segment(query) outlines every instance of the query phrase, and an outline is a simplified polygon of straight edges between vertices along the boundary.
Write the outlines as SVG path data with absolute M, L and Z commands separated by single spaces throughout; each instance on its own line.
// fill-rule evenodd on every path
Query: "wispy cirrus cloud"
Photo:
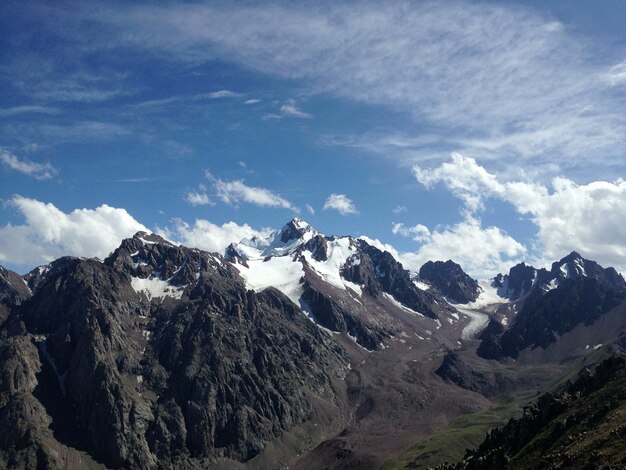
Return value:
M 46 114 L 51 115 L 58 114 L 60 111 L 56 108 L 47 106 L 33 105 L 23 105 L 21 106 L 17 106 L 6 108 L 0 108 L 0 116 L 4 117 L 15 116 L 25 114 Z
M 599 163 L 615 161 L 626 138 L 626 118 L 621 108 L 624 96 L 624 63 L 598 59 L 593 41 L 541 11 L 518 5 L 469 2 L 400 1 L 391 3 L 364 3 L 358 10 L 347 4 L 274 3 L 253 5 L 169 3 L 165 4 L 99 4 L 99 8 L 77 7 L 71 12 L 63 12 L 63 22 L 49 22 L 48 27 L 63 26 L 54 32 L 64 38 L 79 39 L 83 52 L 140 51 L 160 60 L 193 66 L 223 59 L 269 75 L 294 80 L 310 94 L 321 93 L 398 111 L 411 119 L 414 129 L 366 141 L 343 139 L 343 143 L 394 155 L 407 160 L 442 159 L 453 150 L 501 161 L 516 158 L 528 163 L 560 161 L 562 165 L 574 166 L 590 162 Z M 280 111 L 265 116 L 266 120 L 284 117 L 311 117 L 291 102 L 285 102 Z M 64 88 L 79 95 L 90 80 L 80 79 L 67 84 Z M 54 9 L 43 9 L 50 18 L 61 13 Z M 615 50 L 605 57 L 618 57 L 621 51 Z
M 531 160 L 567 155 L 574 162 L 586 158 L 590 148 L 598 155 L 615 156 L 626 136 L 626 119 L 608 84 L 597 78 L 607 67 L 614 83 L 621 81 L 621 64 L 597 64 L 591 41 L 578 37 L 564 25 L 527 7 L 461 2 L 395 2 L 391 4 L 367 3 L 357 10 L 347 5 L 275 4 L 251 6 L 182 4 L 125 6 L 98 16 L 80 8 L 75 19 L 95 21 L 115 32 L 111 41 L 189 63 L 205 62 L 223 56 L 255 70 L 286 78 L 304 80 L 313 92 L 322 92 L 366 103 L 383 105 L 409 114 L 416 123 L 427 125 L 442 142 L 449 135 L 457 150 L 477 150 L 491 157 L 516 155 Z
M 242 94 L 228 90 L 219 90 L 219 91 L 189 95 L 181 95 L 158 99 L 142 101 L 134 104 L 132 106 L 139 108 L 159 107 L 163 106 L 176 105 L 187 102 L 196 102 L 208 100 L 215 100 L 225 98 L 239 97 Z
M 313 115 L 309 113 L 305 112 L 298 108 L 297 103 L 293 100 L 289 100 L 281 106 L 280 110 L 283 115 L 287 117 L 301 118 L 308 119 L 313 117 Z
M 8 168 L 39 180 L 43 180 L 52 179 L 57 174 L 57 170 L 49 163 L 36 163 L 24 158 L 20 158 L 8 151 L 0 149 L 0 161 Z

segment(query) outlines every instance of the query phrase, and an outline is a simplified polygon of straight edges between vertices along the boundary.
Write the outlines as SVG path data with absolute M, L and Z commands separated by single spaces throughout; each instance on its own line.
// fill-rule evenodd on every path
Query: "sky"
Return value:
M 0 264 L 22 273 L 63 255 L 104 257 L 137 230 L 155 231 L 174 242 L 220 252 L 230 243 L 278 229 L 294 217 L 303 218 L 324 234 L 362 236 L 395 254 L 407 268 L 416 271 L 425 261 L 453 259 L 475 278 L 489 278 L 520 261 L 543 267 L 573 251 L 626 273 L 626 1 L 490 1 L 296 2 L 56 1 L 4 0 L 0 10 Z

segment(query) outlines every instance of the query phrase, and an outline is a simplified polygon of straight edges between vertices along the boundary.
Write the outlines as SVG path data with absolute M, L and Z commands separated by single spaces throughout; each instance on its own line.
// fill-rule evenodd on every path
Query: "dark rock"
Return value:
M 582 258 L 575 251 L 558 262 L 553 263 L 551 271 L 542 270 L 536 271 L 531 267 L 519 265 L 511 269 L 509 276 L 504 279 L 512 296 L 525 295 L 522 306 L 511 327 L 505 331 L 488 330 L 483 333 L 478 353 L 484 358 L 497 359 L 504 357 L 516 357 L 522 349 L 540 347 L 545 348 L 555 341 L 558 335 L 562 335 L 580 324 L 590 325 L 602 315 L 610 310 L 626 299 L 626 282 L 613 268 L 603 268 L 596 263 Z M 532 288 L 527 290 L 532 276 Z M 511 289 L 511 281 L 515 281 Z
M 438 290 L 443 296 L 460 303 L 466 303 L 474 301 L 478 298 L 480 291 L 478 282 L 466 274 L 459 265 L 450 260 L 445 262 L 439 261 L 429 261 L 420 268 L 419 274 L 419 278 L 427 282 Z
M 21 300 L 0 329 L 0 462 L 20 462 L 20 466 L 55 468 L 61 454 L 82 451 L 111 468 L 204 468 L 213 466 L 220 458 L 248 461 L 264 449 L 266 444 L 309 418 L 314 406 L 337 407 L 333 382 L 343 375 L 346 363 L 341 350 L 312 324 L 290 300 L 272 288 L 258 294 L 248 290 L 234 267 L 217 256 L 167 243 L 158 237 L 141 233 L 126 241 L 104 262 L 65 257 L 27 276 L 34 295 Z M 148 277 L 169 283 L 174 288 L 184 289 L 181 295 L 149 299 L 133 290 L 131 279 Z

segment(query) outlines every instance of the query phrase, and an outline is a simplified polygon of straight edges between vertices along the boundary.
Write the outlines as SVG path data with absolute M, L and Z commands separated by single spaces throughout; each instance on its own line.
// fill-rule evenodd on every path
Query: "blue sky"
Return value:
M 393 250 L 408 267 L 415 270 L 428 259 L 454 259 L 475 276 L 486 277 L 519 260 L 543 265 L 574 250 L 626 272 L 626 155 L 626 3 L 619 1 L 589 2 L 331 2 L 314 6 L 309 2 L 63 2 L 7 1 L 0 10 L 0 197 L 0 263 L 22 272 L 63 254 L 101 257 L 140 227 L 159 232 L 175 241 L 217 251 L 238 238 L 280 226 L 297 214 L 326 234 L 366 235 Z

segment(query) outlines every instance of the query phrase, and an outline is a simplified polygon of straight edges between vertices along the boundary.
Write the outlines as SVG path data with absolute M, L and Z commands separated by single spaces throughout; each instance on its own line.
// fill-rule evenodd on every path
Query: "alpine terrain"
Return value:
M 220 254 L 173 244 L 157 235 L 140 232 L 126 240 L 104 260 L 62 257 L 23 276 L 0 267 L 0 468 L 256 469 L 425 468 L 571 468 L 600 463 L 616 468 L 626 465 L 623 422 L 626 343 L 626 282 L 615 269 L 601 266 L 573 252 L 553 264 L 550 270 L 520 264 L 488 281 L 473 280 L 454 261 L 431 260 L 417 272 L 408 272 L 393 255 L 360 238 L 323 235 L 298 217 L 271 235 L 236 241 Z

